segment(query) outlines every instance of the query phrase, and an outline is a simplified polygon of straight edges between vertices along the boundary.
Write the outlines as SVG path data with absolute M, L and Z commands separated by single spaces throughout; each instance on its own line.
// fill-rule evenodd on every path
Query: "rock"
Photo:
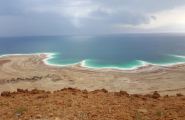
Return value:
M 185 100 L 185 96 L 184 95 L 181 99 L 181 100 Z
M 21 80 L 21 78 L 17 78 L 17 80 Z
M 37 115 L 36 118 L 40 119 L 42 116 L 41 115 Z
M 23 93 L 27 93 L 28 91 L 28 89 L 25 90 L 21 89 L 19 89 L 18 87 L 17 92 Z
M 138 112 L 141 113 L 147 113 L 149 111 L 146 109 L 138 109 Z
M 53 117 L 53 113 L 49 113 L 49 116 L 52 117 Z
M 39 93 L 46 93 L 46 91 L 44 90 L 39 90 Z
M 85 95 L 82 97 L 87 98 L 88 98 L 88 95 Z
M 68 87 L 68 90 L 74 91 L 74 88 Z
M 122 91 L 121 89 L 120 94 L 122 95 L 129 96 L 129 95 L 126 91 Z
M 114 92 L 114 95 L 117 96 L 129 96 L 129 94 L 125 91 L 120 90 L 122 91 L 118 92 Z
M 62 120 L 60 118 L 56 117 L 55 120 Z
M 61 89 L 61 91 L 65 91 L 69 89 L 68 88 L 65 88 Z
M 8 91 L 3 91 L 1 94 L 1 96 L 6 96 L 6 97 L 10 96 L 10 92 Z
M 45 92 L 48 94 L 51 94 L 51 92 L 49 91 Z
M 100 91 L 97 89 L 91 92 L 94 94 L 95 94 Z
M 103 91 L 101 92 L 107 93 L 109 92 L 105 89 L 100 89 Z
M 85 94 L 88 94 L 88 91 L 86 89 L 81 93 Z
M 48 98 L 48 95 L 46 94 L 43 94 L 39 95 L 36 97 L 37 99 L 42 98 Z
M 34 89 L 30 92 L 33 94 L 39 94 L 39 90 L 38 89 Z
M 18 94 L 18 93 L 14 91 L 14 92 L 11 93 L 13 94 Z
M 19 116 L 22 115 L 20 114 L 22 113 L 18 113 L 14 115 Z
M 32 80 L 33 78 L 33 80 L 37 80 L 41 78 L 37 76 L 33 76 Z
M 64 103 L 63 99 L 62 101 L 61 99 L 59 102 L 58 100 L 58 104 L 59 104 L 63 105 Z
M 117 92 L 112 93 L 116 96 L 120 96 L 122 95 L 118 92 Z
M 157 99 L 161 96 L 159 95 L 161 94 L 157 93 L 157 91 L 155 91 L 152 96 L 152 98 Z
M 140 98 L 144 101 L 146 101 L 148 99 L 145 97 Z
M 183 96 L 183 94 L 179 93 L 175 94 L 177 95 L 177 97 Z
M 169 96 L 167 95 L 165 95 L 164 98 L 169 98 Z

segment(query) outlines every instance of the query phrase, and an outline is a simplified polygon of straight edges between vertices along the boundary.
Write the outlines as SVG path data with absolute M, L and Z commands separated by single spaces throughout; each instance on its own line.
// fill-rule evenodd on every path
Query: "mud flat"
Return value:
M 157 90 L 161 95 L 175 95 L 176 93 L 180 93 L 185 94 L 185 64 L 179 64 L 167 66 L 162 66 L 147 64 L 143 66 L 130 70 L 124 70 L 112 68 L 112 69 L 109 68 L 99 69 L 84 67 L 84 62 L 72 65 L 63 66 L 59 66 L 49 65 L 46 60 L 50 58 L 50 54 L 41 54 L 23 55 L 8 55 L 0 57 L 0 93 L 3 91 L 10 91 L 12 92 L 17 90 L 17 88 L 26 89 L 31 90 L 36 88 L 41 90 L 45 90 L 53 92 L 54 91 L 59 90 L 65 87 L 70 87 L 79 89 L 84 90 L 92 91 L 98 89 L 102 89 L 104 88 L 110 92 L 117 92 L 121 90 L 126 91 L 130 94 L 145 94 L 152 93 Z

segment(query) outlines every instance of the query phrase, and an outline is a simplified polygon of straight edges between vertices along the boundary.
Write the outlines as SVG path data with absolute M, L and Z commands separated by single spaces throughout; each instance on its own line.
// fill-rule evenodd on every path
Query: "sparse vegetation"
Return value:
M 21 106 L 19 107 L 14 110 L 14 114 L 17 115 L 18 114 L 19 115 L 26 111 L 27 110 L 26 107 Z
M 6 105 L 4 103 L 0 103 L 0 106 Z
M 130 96 L 130 99 L 133 100 L 136 98 L 134 96 Z
M 164 111 L 162 110 L 158 110 L 154 113 L 158 116 L 160 116 L 164 114 Z
M 180 113 L 181 111 L 179 109 L 175 109 L 175 112 Z
M 68 102 L 72 102 L 72 100 L 71 99 L 67 99 Z

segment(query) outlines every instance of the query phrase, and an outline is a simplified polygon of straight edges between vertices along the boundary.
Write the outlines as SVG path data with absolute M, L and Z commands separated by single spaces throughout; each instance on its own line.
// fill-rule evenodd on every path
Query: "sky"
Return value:
M 185 32 L 185 0 L 0 0 L 0 36 L 33 36 L 68 35 L 81 35 L 104 34 L 113 34 L 136 33 L 152 33 Z

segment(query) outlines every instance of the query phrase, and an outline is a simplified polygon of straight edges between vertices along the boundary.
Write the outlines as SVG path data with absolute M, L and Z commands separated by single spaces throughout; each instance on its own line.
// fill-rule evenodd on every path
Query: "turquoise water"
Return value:
M 113 68 L 130 69 L 139 66 L 143 66 L 143 61 L 149 63 L 159 65 L 168 65 L 176 63 L 180 63 L 185 62 L 185 58 L 178 56 L 185 56 L 185 34 L 125 34 L 121 35 L 110 35 L 88 36 L 46 36 L 24 37 L 0 37 L 0 55 L 9 54 L 21 54 L 44 53 L 53 53 L 52 58 L 47 60 L 49 64 L 60 65 L 66 65 L 73 64 L 81 62 L 85 60 L 85 66 L 89 67 L 98 68 Z

